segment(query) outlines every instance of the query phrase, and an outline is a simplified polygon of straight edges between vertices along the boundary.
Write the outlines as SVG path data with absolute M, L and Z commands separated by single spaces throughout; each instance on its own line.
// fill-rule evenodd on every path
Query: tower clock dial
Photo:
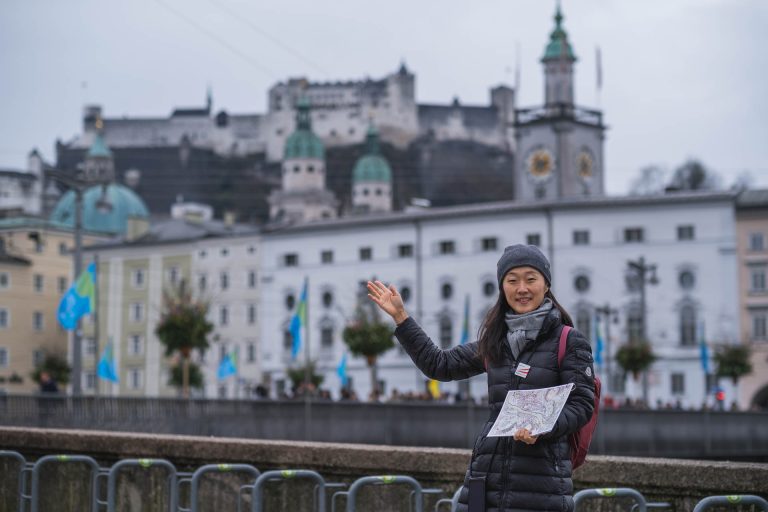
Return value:
M 531 177 L 537 180 L 543 180 L 549 177 L 555 169 L 555 160 L 553 154 L 548 149 L 542 148 L 538 148 L 530 153 L 527 159 L 527 169 Z
M 578 176 L 582 179 L 589 179 L 593 177 L 594 171 L 594 164 L 592 156 L 588 151 L 584 150 L 579 153 L 577 160 L 577 166 Z

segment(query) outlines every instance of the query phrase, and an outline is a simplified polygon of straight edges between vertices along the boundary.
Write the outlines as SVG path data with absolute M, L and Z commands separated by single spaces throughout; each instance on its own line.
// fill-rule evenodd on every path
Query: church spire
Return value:
M 559 104 L 568 105 L 574 105 L 573 82 L 573 64 L 577 59 L 574 53 L 563 25 L 564 17 L 558 0 L 554 17 L 555 27 L 551 33 L 541 61 L 545 69 L 545 105 Z

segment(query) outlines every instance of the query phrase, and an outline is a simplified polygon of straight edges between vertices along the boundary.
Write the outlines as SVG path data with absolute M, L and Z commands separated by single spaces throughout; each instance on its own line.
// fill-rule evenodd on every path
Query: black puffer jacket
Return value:
M 459 500 L 459 511 L 466 512 L 468 497 L 468 476 L 486 476 L 486 511 L 491 512 L 553 511 L 573 511 L 571 468 L 569 453 L 568 436 L 587 423 L 594 410 L 594 371 L 590 344 L 582 334 L 574 329 L 569 333 L 566 354 L 559 368 L 557 359 L 559 339 L 562 326 L 559 310 L 553 309 L 545 319 L 537 339 L 526 347 L 515 362 L 506 340 L 499 340 L 505 348 L 503 361 L 499 364 L 488 364 L 488 390 L 490 416 L 475 444 L 470 465 Z M 543 435 L 531 446 L 510 437 L 486 437 L 504 402 L 508 391 L 549 387 L 573 382 L 574 386 L 553 431 Z M 461 380 L 485 372 L 484 362 L 477 355 L 478 346 L 477 342 L 442 350 L 434 345 L 415 320 L 409 318 L 397 327 L 395 335 L 418 367 L 427 377 L 443 381 Z M 519 361 L 532 366 L 525 379 L 513 375 Z

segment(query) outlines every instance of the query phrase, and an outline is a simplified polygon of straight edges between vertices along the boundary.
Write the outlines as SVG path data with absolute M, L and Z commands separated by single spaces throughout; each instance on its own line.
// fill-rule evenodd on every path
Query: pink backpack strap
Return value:
M 572 326 L 564 325 L 561 331 L 559 340 L 558 353 L 558 367 L 560 367 L 564 358 L 566 352 L 567 340 L 569 332 L 572 330 Z

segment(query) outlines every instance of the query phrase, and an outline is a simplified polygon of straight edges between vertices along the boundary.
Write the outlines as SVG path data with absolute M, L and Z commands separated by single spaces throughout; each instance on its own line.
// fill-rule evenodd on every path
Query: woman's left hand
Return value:
M 521 441 L 525 443 L 530 445 L 534 444 L 537 440 L 539 436 L 532 436 L 529 430 L 524 428 L 521 428 L 515 432 L 514 437 L 515 441 Z

